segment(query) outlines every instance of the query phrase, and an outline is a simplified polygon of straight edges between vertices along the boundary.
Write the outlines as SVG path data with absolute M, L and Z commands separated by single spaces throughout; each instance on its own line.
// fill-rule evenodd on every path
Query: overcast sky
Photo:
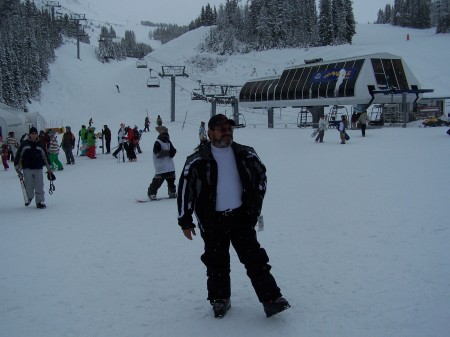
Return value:
M 218 7 L 221 4 L 225 4 L 226 0 L 129 0 L 125 1 L 121 0 L 92 0 L 88 2 L 91 7 L 104 9 L 110 13 L 108 17 L 133 21 L 148 20 L 154 22 L 175 23 L 181 25 L 186 25 L 199 15 L 202 7 L 209 3 L 212 6 Z M 380 8 L 384 8 L 387 3 L 393 4 L 393 0 L 353 0 L 353 6 L 356 20 L 360 23 L 372 22 L 376 20 L 377 13 Z M 76 2 L 76 0 L 71 1 Z

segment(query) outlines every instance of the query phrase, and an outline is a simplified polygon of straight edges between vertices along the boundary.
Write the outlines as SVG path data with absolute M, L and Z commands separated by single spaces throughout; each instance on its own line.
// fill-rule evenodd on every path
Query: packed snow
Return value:
M 39 102 L 33 102 L 29 110 L 41 112 L 51 127 L 71 126 L 75 132 L 92 117 L 98 132 L 106 123 L 115 135 L 121 122 L 142 128 L 147 112 L 152 122 L 151 131 L 143 134 L 137 162 L 120 162 L 97 147 L 98 159 L 76 156 L 76 165 L 65 165 L 63 171 L 56 172 L 55 193 L 48 195 L 48 181 L 45 186 L 47 210 L 24 206 L 19 181 L 14 170 L 0 172 L 2 191 L 0 198 L 0 337 L 113 337 L 262 336 L 355 337 L 384 336 L 407 337 L 446 337 L 450 329 L 450 275 L 448 197 L 450 163 L 448 156 L 450 138 L 445 132 L 447 128 L 421 128 L 418 121 L 406 126 L 367 130 L 365 139 L 358 130 L 349 130 L 350 142 L 341 146 L 337 130 L 329 129 L 322 144 L 313 141 L 311 128 L 297 128 L 297 109 L 276 110 L 275 129 L 267 129 L 267 115 L 260 111 L 242 110 L 247 127 L 235 130 L 235 141 L 254 147 L 267 167 L 268 188 L 263 209 L 266 230 L 258 233 L 259 241 L 268 253 L 274 277 L 293 308 L 271 318 L 266 318 L 243 268 L 232 249 L 232 307 L 224 319 L 215 319 L 206 297 L 206 270 L 200 259 L 203 249 L 201 237 L 186 240 L 177 224 L 176 200 L 167 200 L 138 204 L 134 199 L 145 197 L 154 172 L 151 151 L 156 138 L 155 119 L 160 114 L 178 151 L 175 160 L 178 177 L 186 158 L 198 144 L 198 125 L 210 117 L 210 104 L 189 99 L 191 92 L 198 85 L 197 80 L 213 83 L 242 84 L 252 77 L 280 74 L 285 67 L 303 63 L 303 59 L 321 57 L 327 60 L 376 52 L 389 52 L 403 57 L 424 88 L 433 88 L 437 96 L 450 96 L 448 66 L 450 34 L 436 36 L 432 30 L 416 30 L 374 25 L 358 25 L 353 45 L 304 49 L 275 50 L 222 57 L 202 53 L 205 58 L 221 58 L 215 68 L 205 72 L 193 66 L 200 56 L 197 46 L 208 29 L 198 29 L 158 48 L 146 58 L 150 67 L 160 72 L 162 65 L 185 65 L 190 78 L 176 78 L 176 119 L 170 122 L 170 79 L 161 79 L 161 88 L 147 89 L 148 69 L 136 69 L 135 60 L 102 64 L 95 59 L 93 46 L 81 44 L 81 60 L 76 58 L 76 46 L 72 41 L 60 48 Z M 216 112 L 231 115 L 231 107 L 219 106 Z M 157 196 L 167 196 L 165 183 Z M 58 157 L 65 163 L 62 151 Z

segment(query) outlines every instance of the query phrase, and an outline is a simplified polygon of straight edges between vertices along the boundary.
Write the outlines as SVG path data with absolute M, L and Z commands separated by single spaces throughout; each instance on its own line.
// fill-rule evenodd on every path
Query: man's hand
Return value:
M 193 234 L 195 236 L 196 235 L 195 228 L 190 228 L 186 229 L 183 229 L 183 233 L 186 238 L 190 240 L 194 239 L 192 237 Z

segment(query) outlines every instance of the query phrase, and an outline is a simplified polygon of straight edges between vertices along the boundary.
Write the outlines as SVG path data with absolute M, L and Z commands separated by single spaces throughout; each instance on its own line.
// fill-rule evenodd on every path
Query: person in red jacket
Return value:
M 128 126 L 127 129 L 127 149 L 126 147 L 127 155 L 129 161 L 136 161 L 137 159 L 135 152 L 135 140 L 134 133 L 132 128 Z

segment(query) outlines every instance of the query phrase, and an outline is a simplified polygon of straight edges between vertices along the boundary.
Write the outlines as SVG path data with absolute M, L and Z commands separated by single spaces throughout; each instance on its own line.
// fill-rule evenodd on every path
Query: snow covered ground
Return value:
M 148 70 L 135 68 L 135 60 L 102 64 L 95 60 L 93 47 L 81 45 L 81 60 L 76 59 L 76 46 L 70 43 L 59 50 L 48 82 L 44 85 L 41 102 L 33 102 L 31 110 L 40 112 L 51 126 L 71 125 L 75 132 L 92 117 L 98 132 L 107 123 L 115 134 L 120 122 L 141 127 L 148 110 L 152 123 L 151 133 L 144 134 L 137 162 L 118 163 L 112 156 L 99 154 L 96 160 L 76 156 L 76 164 L 56 173 L 54 195 L 46 195 L 47 209 L 24 208 L 18 180 L 14 170 L 0 172 L 2 191 L 0 198 L 0 337 L 83 337 L 264 336 L 343 336 L 446 337 L 450 328 L 450 274 L 448 200 L 450 163 L 448 156 L 450 137 L 445 134 L 446 128 L 420 128 L 413 122 L 406 128 L 369 129 L 364 139 L 357 130 L 349 132 L 351 139 L 346 145 L 339 145 L 338 132 L 330 128 L 322 145 L 313 142 L 310 129 L 296 128 L 297 111 L 276 111 L 275 129 L 267 129 L 267 116 L 262 112 L 243 111 L 248 127 L 235 130 L 235 140 L 254 147 L 268 168 L 268 189 L 263 210 L 266 228 L 257 235 L 270 257 L 274 275 L 293 308 L 267 320 L 241 265 L 232 249 L 232 308 L 223 320 L 214 319 L 206 295 L 206 271 L 200 260 L 202 241 L 198 236 L 191 242 L 185 239 L 177 225 L 175 200 L 165 200 L 142 204 L 135 203 L 135 197 L 144 197 L 154 173 L 151 152 L 156 135 L 153 127 L 157 114 L 161 115 L 178 152 L 175 161 L 178 176 L 186 157 L 197 144 L 200 120 L 208 121 L 210 104 L 190 100 L 190 91 L 197 86 L 196 80 L 243 84 L 249 77 L 280 73 L 286 66 L 302 63 L 305 58 L 321 57 L 328 59 L 379 52 L 389 52 L 403 56 L 423 86 L 448 96 L 450 85 L 448 70 L 450 34 L 437 36 L 431 30 L 419 31 L 386 26 L 358 25 L 353 45 L 322 48 L 278 50 L 223 57 L 223 63 L 207 73 L 188 66 L 189 79 L 177 78 L 176 121 L 170 122 L 170 81 L 163 78 L 159 89 L 147 89 Z M 161 65 L 185 65 L 185 61 L 199 54 L 195 48 L 206 29 L 199 29 L 161 47 L 147 57 L 150 67 L 160 70 Z M 218 111 L 230 115 L 231 107 L 218 107 Z M 164 184 L 158 194 L 164 197 L 167 192 Z

